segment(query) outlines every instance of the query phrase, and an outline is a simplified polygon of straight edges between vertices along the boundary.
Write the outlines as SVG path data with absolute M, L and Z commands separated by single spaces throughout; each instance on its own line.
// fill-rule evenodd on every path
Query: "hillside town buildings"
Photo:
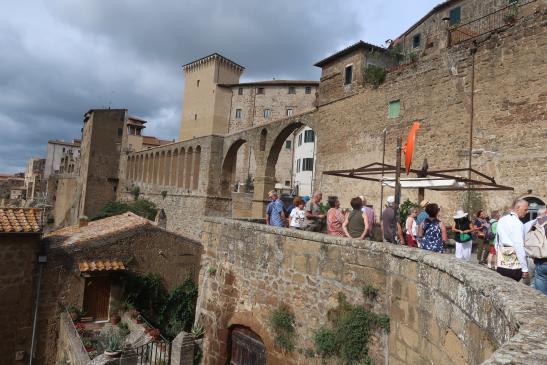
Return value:
M 203 351 L 202 364 L 242 364 L 251 357 L 258 364 L 320 364 L 325 360 L 314 344 L 320 330 L 330 329 L 332 316 L 344 306 L 353 306 L 388 316 L 387 330 L 375 330 L 366 355 L 376 363 L 403 364 L 542 364 L 546 363 L 546 299 L 537 291 L 518 282 L 510 282 L 485 267 L 415 248 L 262 225 L 269 190 L 287 186 L 287 196 L 322 190 L 324 197 L 337 196 L 346 208 L 351 198 L 363 194 L 379 215 L 391 187 L 383 186 L 363 168 L 385 161 L 385 166 L 395 165 L 398 138 L 404 138 L 413 122 L 420 121 L 410 177 L 417 178 L 422 161 L 427 160 L 430 171 L 452 172 L 460 190 L 426 189 L 425 198 L 442 206 L 440 218 L 447 223 L 471 189 L 483 208 L 505 211 L 516 197 L 539 205 L 547 202 L 544 138 L 547 128 L 545 109 L 547 10 L 545 1 L 497 1 L 449 0 L 436 7 L 385 48 L 359 41 L 314 64 L 322 71 L 320 81 L 276 80 L 239 83 L 244 67 L 217 53 L 184 64 L 185 86 L 179 140 L 147 146 L 142 135 L 145 121 L 130 115 L 127 109 L 91 109 L 84 115 L 78 167 L 59 169 L 48 189 L 54 196 L 54 230 L 41 241 L 51 262 L 45 273 L 43 305 L 39 310 L 36 361 L 50 365 L 62 359 L 62 352 L 84 357 L 82 342 L 65 310 L 68 305 L 91 308 L 96 320 L 111 317 L 112 302 L 121 291 L 114 279 L 120 272 L 158 274 L 169 286 L 186 275 L 199 283 L 194 323 L 203 329 L 197 341 L 182 331 L 176 357 L 185 351 L 193 357 L 194 343 Z M 153 202 L 158 209 L 158 225 L 129 213 L 88 223 L 108 201 L 132 202 L 141 199 Z M 271 319 L 279 310 L 293 320 L 291 346 L 282 347 Z M 85 297 L 100 290 L 101 306 L 93 306 Z M 407 189 L 402 198 L 418 201 L 419 189 Z M 0 269 L 0 282 L 12 285 L 9 271 Z M 29 352 L 15 347 L 5 351 L 24 358 Z M 34 271 L 38 261 L 27 260 L 21 266 Z M 21 212 L 5 212 L 6 217 L 16 216 L 25 225 Z M 14 255 L 0 253 L 8 268 Z

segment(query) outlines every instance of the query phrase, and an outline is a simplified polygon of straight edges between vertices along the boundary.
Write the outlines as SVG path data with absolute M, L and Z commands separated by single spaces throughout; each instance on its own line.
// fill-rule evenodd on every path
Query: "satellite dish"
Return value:
M 410 171 L 412 160 L 415 140 L 417 131 L 420 127 L 420 123 L 415 121 L 409 131 L 408 135 L 407 140 L 403 148 L 405 155 L 405 163 L 406 173 L 408 176 Z

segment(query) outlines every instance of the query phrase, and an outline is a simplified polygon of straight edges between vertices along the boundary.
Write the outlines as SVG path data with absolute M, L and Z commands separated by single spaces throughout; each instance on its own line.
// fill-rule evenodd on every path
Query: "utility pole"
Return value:
M 382 211 L 382 205 L 384 201 L 384 187 L 383 183 L 384 173 L 385 156 L 386 148 L 386 144 L 387 128 L 384 128 L 383 133 L 383 143 L 382 164 L 382 181 L 380 185 L 381 189 L 381 196 L 379 208 L 381 208 L 380 209 L 379 213 L 381 217 Z
M 401 169 L 402 147 L 402 139 L 401 137 L 397 137 L 396 160 L 396 168 L 395 191 L 395 203 L 398 207 L 400 203 L 401 195 L 401 188 L 400 179 Z

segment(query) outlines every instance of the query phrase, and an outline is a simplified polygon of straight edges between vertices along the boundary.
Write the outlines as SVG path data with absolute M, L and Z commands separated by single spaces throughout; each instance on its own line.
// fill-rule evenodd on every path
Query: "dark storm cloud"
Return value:
M 243 76 L 244 80 L 279 78 L 317 79 L 320 71 L 312 66 L 318 60 L 362 38 L 377 43 L 395 36 L 426 12 L 437 1 L 429 0 L 400 1 L 360 0 L 331 1 L 321 0 L 181 0 L 175 1 L 115 0 L 46 0 L 36 1 L 3 2 L 0 6 L 0 113 L 0 172 L 13 172 L 23 170 L 26 160 L 33 156 L 44 156 L 47 139 L 70 139 L 79 137 L 83 115 L 88 109 L 104 107 L 127 108 L 131 114 L 143 117 L 149 121 L 146 133 L 170 139 L 177 137 L 183 86 L 182 64 L 214 52 L 218 52 L 247 68 Z

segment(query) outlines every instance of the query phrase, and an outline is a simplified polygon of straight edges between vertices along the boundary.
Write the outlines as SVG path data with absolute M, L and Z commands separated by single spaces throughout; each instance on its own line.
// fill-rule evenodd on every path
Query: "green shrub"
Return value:
M 402 222 L 402 226 L 404 227 L 406 223 L 405 223 L 407 218 L 410 213 L 411 208 L 418 208 L 420 207 L 418 203 L 413 202 L 408 199 L 400 205 L 399 209 L 400 221 Z
M 331 329 L 321 328 L 316 332 L 314 336 L 314 340 L 316 351 L 318 355 L 324 358 L 328 358 L 336 355 L 338 351 L 338 346 L 335 333 Z
M 136 201 L 139 197 L 140 193 L 140 188 L 139 186 L 135 186 L 131 189 L 130 193 Z
M 106 203 L 96 216 L 91 219 L 93 220 L 97 220 L 125 213 L 129 211 L 140 216 L 150 220 L 154 220 L 156 215 L 157 209 L 155 204 L 145 199 L 139 199 L 128 203 L 119 201 L 111 202 Z
M 295 325 L 295 320 L 294 315 L 288 312 L 287 308 L 278 308 L 271 313 L 270 318 L 270 325 L 272 328 L 275 336 L 274 339 L 275 343 L 284 350 L 291 353 L 294 349 Z
M 387 72 L 384 68 L 377 66 L 373 65 L 369 65 L 365 68 L 364 73 L 364 79 L 365 83 L 369 84 L 376 88 L 384 82 L 387 74 Z

